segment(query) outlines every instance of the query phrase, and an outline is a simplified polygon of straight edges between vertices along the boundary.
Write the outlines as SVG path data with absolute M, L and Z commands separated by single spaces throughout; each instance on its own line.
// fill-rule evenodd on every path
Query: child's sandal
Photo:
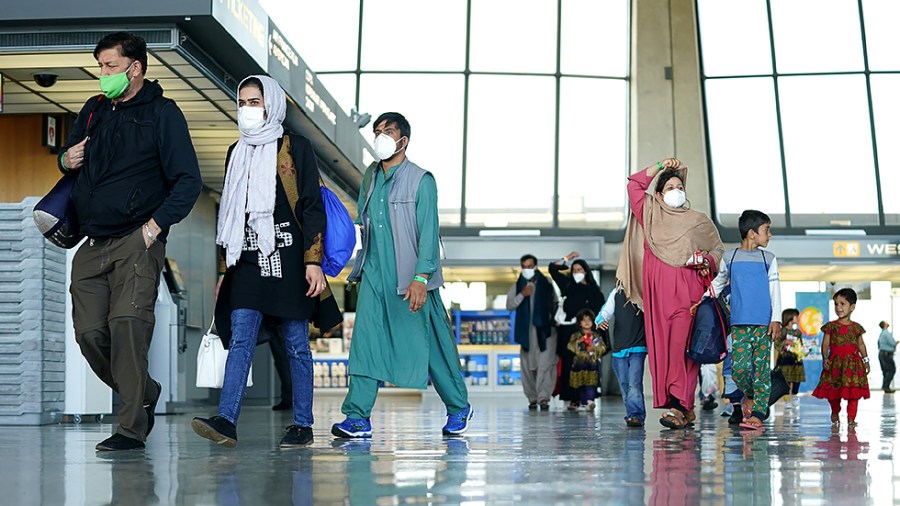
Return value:
M 760 431 L 764 430 L 764 426 L 762 422 L 757 418 L 755 416 L 751 416 L 743 421 L 739 426 L 744 429 L 755 431 Z

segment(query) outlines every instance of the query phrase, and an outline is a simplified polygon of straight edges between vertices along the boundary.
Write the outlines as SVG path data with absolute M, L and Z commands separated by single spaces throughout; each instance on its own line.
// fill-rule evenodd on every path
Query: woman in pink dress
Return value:
M 629 300 L 644 309 L 649 363 L 652 381 L 654 407 L 664 409 L 660 424 L 675 429 L 684 428 L 696 418 L 693 409 L 700 365 L 685 357 L 692 321 L 690 307 L 702 297 L 721 260 L 723 246 L 717 230 L 708 216 L 685 206 L 686 200 L 684 191 L 687 167 L 674 158 L 669 158 L 631 176 L 627 187 L 632 212 L 630 216 L 617 273 Z

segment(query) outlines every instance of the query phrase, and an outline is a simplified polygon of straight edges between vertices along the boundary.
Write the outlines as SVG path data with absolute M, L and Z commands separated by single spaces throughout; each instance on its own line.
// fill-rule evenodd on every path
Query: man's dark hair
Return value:
M 833 300 L 840 296 L 848 301 L 852 305 L 856 305 L 858 298 L 857 293 L 851 288 L 844 288 L 837 291 L 833 296 Z
M 385 112 L 378 117 L 373 124 L 373 130 L 384 121 L 388 121 L 385 126 L 395 124 L 400 131 L 401 137 L 404 136 L 410 139 L 411 133 L 411 128 L 409 123 L 402 114 L 395 112 Z
M 534 255 L 530 254 L 526 254 L 521 257 L 520 262 L 520 266 L 527 260 L 531 259 L 534 263 L 535 267 L 537 267 L 537 263 L 538 261 L 536 257 Z
M 679 179 L 684 187 L 684 181 L 678 172 L 670 170 L 667 170 L 660 175 L 657 182 L 655 190 L 658 193 L 662 193 L 663 190 L 666 184 L 670 179 L 675 178 Z
M 249 77 L 242 82 L 239 87 L 239 91 L 249 86 L 253 86 L 258 88 L 262 97 L 265 98 L 263 85 L 260 79 L 253 77 Z
M 738 224 L 741 237 L 742 240 L 746 238 L 750 230 L 756 231 L 758 234 L 760 226 L 767 224 L 771 224 L 771 220 L 768 215 L 762 212 L 754 210 L 744 210 L 740 217 Z
M 885 321 L 881 321 L 879 324 L 879 327 L 883 329 L 887 328 L 889 324 Z
M 107 35 L 99 41 L 94 50 L 93 55 L 95 59 L 98 59 L 99 53 L 107 49 L 118 48 L 119 54 L 123 56 L 140 62 L 143 74 L 146 75 L 147 71 L 147 45 L 143 38 L 128 32 L 117 32 Z

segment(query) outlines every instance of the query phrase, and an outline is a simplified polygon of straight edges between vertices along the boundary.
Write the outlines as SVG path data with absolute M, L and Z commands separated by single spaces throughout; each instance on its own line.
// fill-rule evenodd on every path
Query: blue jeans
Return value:
M 613 357 L 612 366 L 619 383 L 626 409 L 626 419 L 632 417 L 644 422 L 646 414 L 643 392 L 643 385 L 644 363 L 648 353 L 638 352 L 623 358 Z
M 226 363 L 224 380 L 219 407 L 219 415 L 237 426 L 240 410 L 263 316 L 261 312 L 250 309 L 236 309 L 231 312 L 232 334 L 228 356 Z M 307 320 L 298 320 L 282 319 L 281 322 L 290 364 L 292 388 L 294 424 L 304 427 L 311 427 L 314 421 L 312 411 L 313 389 L 313 364 L 309 341 Z

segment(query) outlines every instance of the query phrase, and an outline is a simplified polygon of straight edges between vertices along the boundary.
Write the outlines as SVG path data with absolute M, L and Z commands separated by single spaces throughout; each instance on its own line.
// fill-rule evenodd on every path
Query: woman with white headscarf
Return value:
M 279 322 L 287 345 L 292 381 L 294 421 L 281 441 L 280 447 L 302 446 L 312 442 L 312 403 L 313 367 L 308 334 L 308 321 L 315 317 L 320 304 L 320 294 L 329 294 L 321 266 L 326 216 L 319 189 L 319 175 L 311 143 L 301 136 L 285 133 L 282 125 L 286 111 L 286 95 L 277 82 L 267 76 L 249 76 L 239 85 L 238 114 L 239 140 L 230 148 L 227 156 L 225 180 L 220 206 L 216 242 L 220 247 L 220 278 L 217 287 L 217 331 L 229 350 L 218 414 L 210 418 L 194 418 L 191 426 L 199 435 L 228 448 L 237 445 L 236 426 L 254 352 L 264 318 Z

